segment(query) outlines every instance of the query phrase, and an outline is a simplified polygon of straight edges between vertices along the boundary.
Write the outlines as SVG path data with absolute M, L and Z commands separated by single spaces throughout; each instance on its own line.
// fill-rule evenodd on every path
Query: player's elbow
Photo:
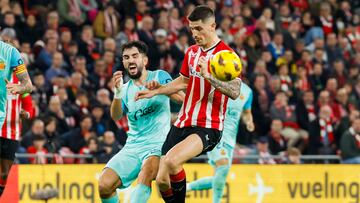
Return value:
M 233 92 L 231 93 L 233 94 L 228 95 L 232 100 L 236 100 L 240 95 L 240 92 L 239 91 L 235 91 Z
M 111 117 L 115 122 L 119 120 L 120 118 L 121 120 L 122 114 L 118 113 L 115 113 L 111 111 L 110 114 Z

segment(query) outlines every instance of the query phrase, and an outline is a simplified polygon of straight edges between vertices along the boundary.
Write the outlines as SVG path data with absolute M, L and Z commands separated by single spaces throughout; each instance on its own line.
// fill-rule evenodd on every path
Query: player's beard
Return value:
M 144 68 L 139 68 L 136 64 L 136 70 L 137 70 L 136 74 L 130 74 L 129 68 L 128 70 L 127 68 L 127 72 L 130 78 L 135 80 L 140 78 L 142 74 L 142 69 Z

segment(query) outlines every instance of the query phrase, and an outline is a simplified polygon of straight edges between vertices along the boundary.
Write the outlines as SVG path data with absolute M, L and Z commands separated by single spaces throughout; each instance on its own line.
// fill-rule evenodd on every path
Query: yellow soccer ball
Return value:
M 240 57 L 234 52 L 229 50 L 223 50 L 225 51 L 220 51 L 215 54 L 210 60 L 210 72 L 213 76 L 219 80 L 224 81 L 230 81 L 238 77 L 241 73 L 242 69 L 242 65 Z

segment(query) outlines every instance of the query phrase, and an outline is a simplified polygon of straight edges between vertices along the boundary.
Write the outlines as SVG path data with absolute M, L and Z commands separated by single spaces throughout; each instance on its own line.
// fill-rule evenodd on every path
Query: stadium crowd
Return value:
M 248 133 L 242 125 L 238 134 L 239 148 L 235 151 L 238 155 L 258 154 L 261 158 L 255 162 L 264 164 L 285 163 L 302 163 L 298 158 L 299 154 L 322 155 L 341 155 L 345 163 L 360 163 L 360 4 L 358 0 L 339 1 L 334 0 L 162 0 L 24 0 L 18 1 L 0 0 L 1 40 L 10 40 L 21 52 L 35 87 L 32 96 L 35 119 L 23 122 L 20 153 L 92 154 L 94 158 L 77 160 L 57 158 L 49 159 L 40 156 L 29 159 L 18 159 L 22 163 L 106 163 L 125 143 L 127 127 L 126 117 L 114 123 L 108 114 L 112 98 L 111 81 L 112 72 L 122 70 L 120 46 L 130 40 L 143 40 L 150 47 L 148 70 L 162 69 L 177 77 L 186 49 L 194 43 L 187 26 L 186 16 L 197 4 L 207 4 L 217 12 L 218 35 L 238 53 L 243 63 L 243 81 L 250 85 L 254 93 L 252 111 L 256 128 L 255 133 Z M 289 159 L 274 160 L 270 156 L 286 153 Z M 172 104 L 172 110 L 175 116 L 180 106 Z

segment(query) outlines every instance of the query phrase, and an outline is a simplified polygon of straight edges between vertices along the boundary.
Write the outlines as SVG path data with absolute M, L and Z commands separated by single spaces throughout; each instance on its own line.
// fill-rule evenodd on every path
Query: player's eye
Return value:
M 124 61 L 125 60 L 129 59 L 129 56 L 123 56 Z
M 138 58 L 139 54 L 137 53 L 132 55 L 134 59 L 135 58 Z

